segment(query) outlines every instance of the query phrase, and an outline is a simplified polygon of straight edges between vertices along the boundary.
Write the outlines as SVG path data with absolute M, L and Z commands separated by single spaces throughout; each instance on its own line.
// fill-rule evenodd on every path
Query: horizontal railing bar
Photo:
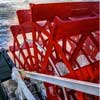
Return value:
M 63 78 L 55 76 L 47 75 L 38 73 L 25 71 L 25 73 L 26 77 L 41 81 L 53 84 L 63 87 L 75 90 L 86 93 L 93 95 L 99 96 L 100 94 L 99 95 L 100 88 L 99 84 L 93 83 L 82 81 L 77 80 L 73 79 Z

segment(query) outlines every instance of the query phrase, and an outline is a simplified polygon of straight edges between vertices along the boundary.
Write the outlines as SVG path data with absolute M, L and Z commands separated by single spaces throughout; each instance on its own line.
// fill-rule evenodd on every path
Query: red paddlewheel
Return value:
M 31 71 L 35 71 L 41 73 L 67 78 L 75 79 L 84 81 L 88 81 L 94 83 L 98 83 L 99 79 L 98 80 L 99 74 L 99 62 L 100 58 L 99 45 L 99 25 L 98 8 L 99 3 L 97 2 L 76 2 L 74 3 L 61 3 L 39 4 L 31 4 L 31 10 L 21 10 L 17 11 L 17 13 L 20 25 L 16 25 L 11 27 L 11 29 L 14 39 L 14 45 L 10 47 L 10 49 L 14 57 L 14 61 L 17 67 L 23 69 Z M 47 100 L 67 100 L 65 99 L 72 100 L 91 100 L 93 97 L 93 100 L 97 100 L 99 98 L 98 97 L 87 94 L 69 89 L 65 89 L 65 88 L 50 84 L 45 83 L 45 85 L 47 93 Z

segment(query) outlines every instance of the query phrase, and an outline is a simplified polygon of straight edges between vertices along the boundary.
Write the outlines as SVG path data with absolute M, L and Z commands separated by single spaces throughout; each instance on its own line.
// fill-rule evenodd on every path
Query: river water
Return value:
M 15 2 L 18 0 L 0 0 L 0 48 L 8 48 L 10 43 L 11 43 L 12 37 L 10 30 L 10 26 L 14 24 L 17 24 L 17 19 L 15 13 L 17 9 L 20 9 L 24 7 L 25 8 L 26 8 L 28 4 L 25 2 Z

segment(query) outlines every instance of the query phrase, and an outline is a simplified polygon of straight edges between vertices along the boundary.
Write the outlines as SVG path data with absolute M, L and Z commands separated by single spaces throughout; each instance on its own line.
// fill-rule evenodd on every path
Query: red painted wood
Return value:
M 98 8 L 99 3 L 97 2 L 72 2 L 67 3 L 61 3 L 39 4 L 30 4 L 31 10 L 21 10 L 17 11 L 17 15 L 19 20 L 19 25 L 17 25 L 11 26 L 11 30 L 13 35 L 14 41 L 14 45 L 10 46 L 10 50 L 12 53 L 14 57 L 14 61 L 19 63 L 19 65 L 15 65 L 19 68 L 31 71 L 35 71 L 41 73 L 52 75 L 56 75 L 55 74 L 54 70 L 50 62 L 49 57 L 52 60 L 58 72 L 58 70 L 56 65 L 60 62 L 64 63 L 65 68 L 67 68 L 69 72 L 63 75 L 61 75 L 59 71 L 59 77 L 63 77 L 68 78 L 98 83 L 99 79 L 99 61 L 96 57 L 99 52 L 99 19 L 98 12 L 99 6 Z M 47 93 L 47 100 L 65 100 L 62 89 L 61 87 L 50 84 L 45 83 L 45 85 Z M 65 88 L 66 95 L 68 99 L 69 100 L 81 100 L 89 100 L 89 97 L 97 100 L 99 99 L 95 96 L 91 96 L 88 94 L 80 93 L 82 92 L 66 89 Z M 19 42 L 17 37 L 21 34 L 24 40 L 24 42 L 22 46 Z M 26 34 L 30 34 L 28 33 L 32 33 L 31 39 L 32 38 L 31 42 L 27 42 L 27 38 Z M 36 41 L 46 52 L 44 53 L 39 51 L 38 46 L 37 48 Z M 37 21 L 42 21 L 44 20 L 48 20 L 42 25 L 38 24 Z M 22 55 L 24 62 L 22 62 L 19 56 L 19 55 L 15 53 L 18 52 Z M 83 56 L 84 56 L 84 61 L 82 60 L 85 64 L 84 64 L 78 60 L 78 59 Z M 27 51 L 27 56 L 25 56 L 26 54 L 24 51 L 25 50 Z M 33 54 L 31 54 L 31 50 L 29 49 L 32 49 Z M 51 87 L 53 91 L 50 90 Z

